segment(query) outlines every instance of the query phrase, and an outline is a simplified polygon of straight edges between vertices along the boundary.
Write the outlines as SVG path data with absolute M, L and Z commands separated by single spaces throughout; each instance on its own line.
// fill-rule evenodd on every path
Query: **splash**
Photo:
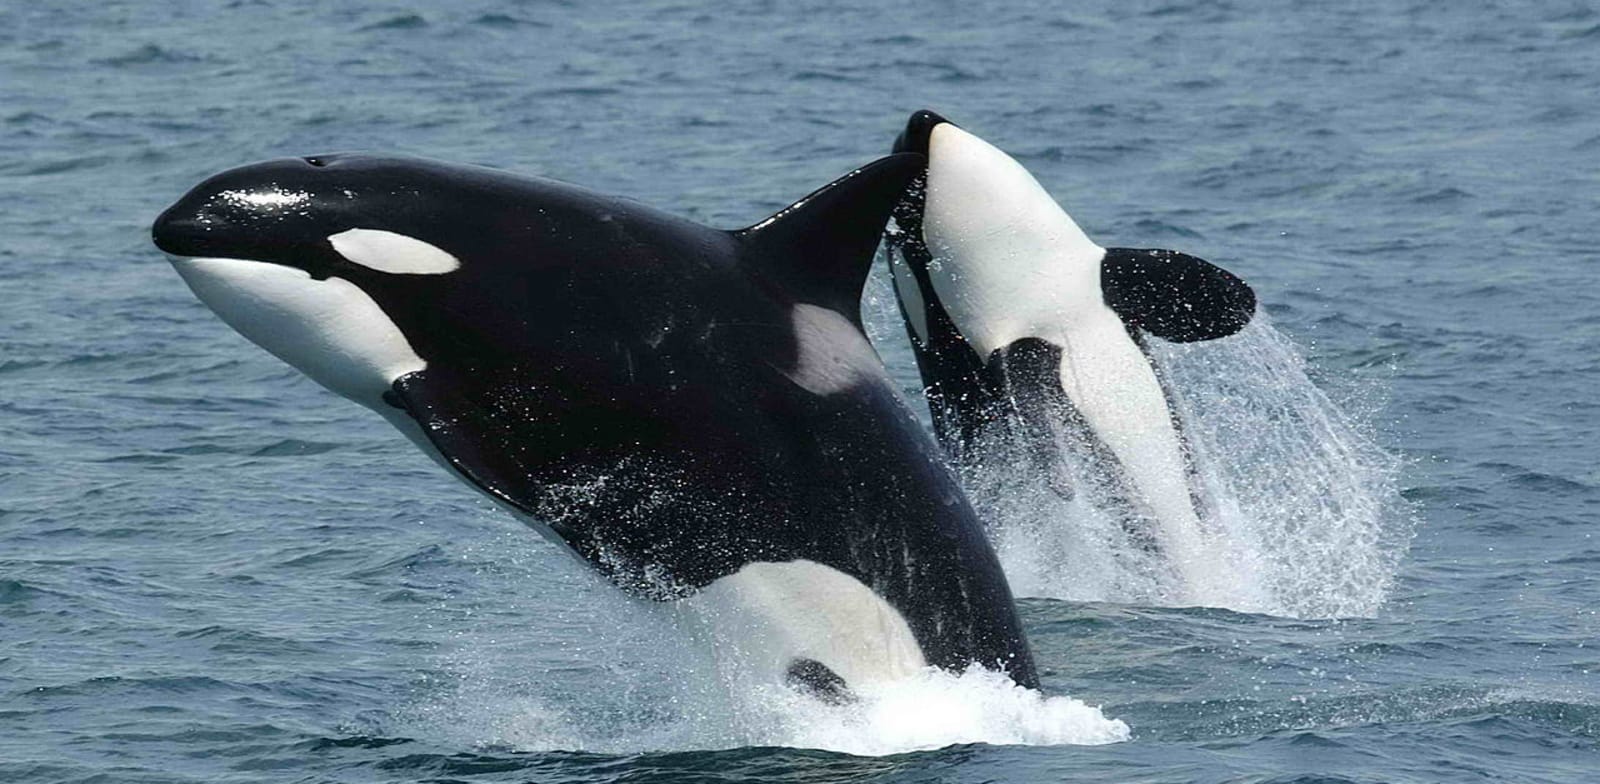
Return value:
M 1400 495 L 1401 461 L 1378 446 L 1369 434 L 1376 407 L 1357 387 L 1342 406 L 1313 383 L 1297 347 L 1262 315 L 1238 337 L 1214 346 L 1163 344 L 1153 354 L 1176 394 L 1177 414 L 1185 424 L 1203 490 L 1212 500 L 1219 536 L 1230 542 L 1250 566 L 1268 601 L 1258 610 L 1294 617 L 1373 616 L 1386 598 L 1413 531 L 1412 511 Z
M 1049 696 L 1016 685 L 1002 674 L 976 667 L 958 675 L 930 668 L 915 677 L 859 688 L 857 703 L 829 706 L 782 688 L 757 693 L 774 716 L 767 729 L 769 745 L 800 746 L 876 756 L 969 743 L 1025 745 L 1097 745 L 1126 741 L 1132 736 L 1125 722 L 1105 717 L 1100 708 L 1067 696 Z
M 648 696 L 632 693 L 636 701 L 590 692 L 582 705 L 555 694 L 523 694 L 526 685 L 458 673 L 454 690 L 436 698 L 438 702 L 412 710 L 405 733 L 425 735 L 486 750 L 533 751 L 559 750 L 627 754 L 666 750 L 709 750 L 748 747 L 785 747 L 827 750 L 863 756 L 879 756 L 972 743 L 1019 745 L 1098 745 L 1127 741 L 1132 734 L 1124 722 L 1106 717 L 1100 708 L 1067 696 L 1049 696 L 1020 687 L 1003 674 L 978 668 L 957 675 L 929 667 L 911 677 L 855 688 L 856 700 L 835 706 L 780 685 L 734 685 L 711 678 L 712 688 L 693 688 L 702 671 L 669 680 L 675 687 Z M 634 677 L 633 688 L 655 679 Z
M 749 666 L 743 627 L 704 617 L 718 608 L 629 599 L 587 571 L 566 568 L 567 557 L 544 543 L 508 528 L 459 555 L 474 584 L 458 597 L 463 606 L 433 608 L 423 614 L 453 630 L 431 669 L 421 674 L 409 702 L 369 731 L 488 751 L 579 751 L 618 754 L 769 746 L 829 750 L 868 757 L 962 744 L 1101 744 L 1128 740 L 1129 726 L 1078 699 L 1021 688 L 1003 674 L 979 668 L 958 674 L 917 666 L 904 677 L 851 685 L 856 701 L 832 705 L 783 685 Z M 500 606 L 507 595 L 523 597 L 514 612 Z M 507 623 L 531 614 L 540 618 L 539 624 Z
M 990 522 L 996 547 L 1017 595 L 1077 600 L 1157 604 L 1195 604 L 1294 617 L 1372 616 L 1385 599 L 1411 532 L 1408 512 L 1398 493 L 1399 461 L 1375 444 L 1362 419 L 1349 414 L 1313 383 L 1294 344 L 1261 315 L 1239 335 L 1208 343 L 1180 344 L 1152 341 L 1151 356 L 1169 391 L 1187 440 L 1203 515 L 1206 562 L 1198 575 L 1180 576 L 1138 532 L 1148 521 L 1133 520 L 1105 486 L 1108 470 L 1068 428 L 1057 435 L 1064 448 L 1061 471 L 1074 493 L 1060 493 L 1020 466 L 1014 445 L 989 444 L 982 460 L 965 472 L 968 489 Z

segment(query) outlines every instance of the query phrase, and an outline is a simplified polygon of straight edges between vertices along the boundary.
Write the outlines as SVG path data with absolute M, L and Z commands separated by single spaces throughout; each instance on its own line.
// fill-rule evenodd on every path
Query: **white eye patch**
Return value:
M 335 250 L 351 262 L 383 272 L 397 274 L 441 274 L 451 272 L 461 267 L 459 260 L 449 253 L 427 242 L 401 234 L 382 230 L 355 228 L 327 237 Z

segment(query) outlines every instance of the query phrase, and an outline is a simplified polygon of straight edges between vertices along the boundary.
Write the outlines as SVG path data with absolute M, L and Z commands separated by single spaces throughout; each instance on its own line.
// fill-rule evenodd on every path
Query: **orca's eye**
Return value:
M 304 158 L 305 162 L 314 167 L 323 167 L 327 165 L 323 158 L 313 156 Z

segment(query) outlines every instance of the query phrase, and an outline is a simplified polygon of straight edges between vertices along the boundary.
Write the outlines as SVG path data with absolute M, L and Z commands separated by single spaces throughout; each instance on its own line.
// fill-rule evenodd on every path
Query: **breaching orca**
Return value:
M 198 297 L 243 335 L 337 393 L 377 410 L 456 475 L 513 511 L 632 595 L 708 608 L 714 628 L 740 633 L 741 670 L 837 695 L 848 684 L 897 677 L 927 665 L 958 671 L 975 664 L 1004 671 L 1022 686 L 1037 686 L 1036 672 L 1004 576 L 957 481 L 894 387 L 860 328 L 859 297 L 890 207 L 924 164 L 920 155 L 893 155 L 861 168 L 746 230 L 722 231 L 558 181 L 422 160 L 343 154 L 271 161 L 223 172 L 197 186 L 155 221 L 154 239 Z
M 983 460 L 982 445 L 998 431 L 1023 447 L 1037 470 L 1052 472 L 1059 441 L 1054 424 L 1066 422 L 1090 436 L 1091 449 L 1116 467 L 1125 501 L 1156 528 L 1140 538 L 1163 550 L 1192 588 L 1202 569 L 1202 532 L 1189 480 L 1190 473 L 1177 423 L 1155 371 L 1144 351 L 1144 335 L 1180 342 L 1207 340 L 1236 333 L 1254 316 L 1255 295 L 1243 281 L 1215 265 L 1176 251 L 1101 247 L 1092 242 L 1027 171 L 1010 156 L 930 111 L 914 113 L 893 149 L 924 154 L 928 166 L 895 209 L 887 235 L 894 285 L 926 390 L 937 436 L 950 455 L 969 464 Z

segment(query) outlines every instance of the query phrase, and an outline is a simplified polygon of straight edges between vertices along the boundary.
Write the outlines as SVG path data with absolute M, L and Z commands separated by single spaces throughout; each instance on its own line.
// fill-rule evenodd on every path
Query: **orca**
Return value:
M 889 211 L 924 162 L 918 154 L 896 154 L 866 165 L 747 229 L 722 231 L 564 182 L 420 159 L 339 154 L 275 160 L 226 171 L 199 184 L 156 219 L 153 239 L 200 300 L 243 335 L 334 392 L 376 410 L 443 465 L 633 596 L 696 608 L 721 633 L 738 634 L 739 671 L 838 696 L 860 683 L 897 678 L 929 665 L 957 672 L 975 664 L 1007 673 L 1020 686 L 1037 687 L 1035 667 L 1005 577 L 952 470 L 898 392 L 862 331 L 859 299 Z
M 926 169 L 895 207 L 886 235 L 893 283 L 921 374 L 937 437 L 954 459 L 969 468 L 978 466 L 995 440 L 1020 448 L 1028 465 L 1065 496 L 1074 493 L 1057 472 L 1062 426 L 1083 435 L 1091 455 L 1114 472 L 1122 511 L 1147 522 L 1148 531 L 1129 531 L 1136 540 L 1165 553 L 1191 590 L 1204 578 L 1204 535 L 1178 420 L 1147 352 L 1146 336 L 1183 343 L 1233 335 L 1252 319 L 1256 303 L 1252 289 L 1233 274 L 1201 259 L 1171 250 L 1102 247 L 1094 243 L 1018 161 L 932 111 L 915 112 L 892 149 L 925 155 Z

